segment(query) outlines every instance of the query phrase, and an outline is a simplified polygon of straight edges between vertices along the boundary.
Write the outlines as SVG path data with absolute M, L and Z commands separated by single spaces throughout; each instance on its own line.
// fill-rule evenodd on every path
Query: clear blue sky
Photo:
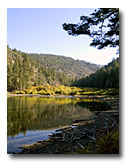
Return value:
M 91 39 L 87 36 L 81 35 L 76 37 L 70 36 L 67 32 L 63 30 L 62 25 L 64 23 L 78 23 L 80 20 L 80 16 L 84 15 L 88 15 L 95 10 L 91 8 L 8 8 L 7 13 L 7 42 L 11 48 L 15 48 L 24 52 L 31 53 L 47 53 L 51 54 L 67 56 L 76 59 L 84 60 L 92 63 L 101 64 L 106 64 L 111 61 L 113 57 L 117 57 L 116 53 L 116 49 L 109 49 L 109 48 L 102 50 L 98 50 L 95 48 L 89 46 Z

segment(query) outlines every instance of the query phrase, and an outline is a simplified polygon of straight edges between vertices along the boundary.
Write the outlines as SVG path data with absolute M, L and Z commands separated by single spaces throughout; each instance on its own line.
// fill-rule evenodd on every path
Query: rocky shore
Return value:
M 77 120 L 73 122 L 72 126 L 65 128 L 61 129 L 56 133 L 52 134 L 48 140 L 41 141 L 41 140 L 36 142 L 36 143 L 30 145 L 26 145 L 22 147 L 23 151 L 22 150 L 21 154 L 102 154 L 119 154 L 119 100 L 118 96 L 94 96 L 90 97 L 92 98 L 96 98 L 102 100 L 103 100 L 109 103 L 111 107 L 111 109 L 107 111 L 96 111 L 95 117 L 93 119 L 87 120 Z

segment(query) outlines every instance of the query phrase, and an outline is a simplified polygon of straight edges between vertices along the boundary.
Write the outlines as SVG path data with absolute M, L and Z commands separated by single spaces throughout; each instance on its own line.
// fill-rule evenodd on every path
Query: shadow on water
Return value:
M 80 107 L 87 108 L 91 111 L 106 111 L 110 109 L 111 109 L 110 105 L 106 103 L 99 100 L 97 101 L 93 100 L 95 101 L 92 101 L 88 102 L 90 101 L 86 102 L 79 102 L 77 103 Z

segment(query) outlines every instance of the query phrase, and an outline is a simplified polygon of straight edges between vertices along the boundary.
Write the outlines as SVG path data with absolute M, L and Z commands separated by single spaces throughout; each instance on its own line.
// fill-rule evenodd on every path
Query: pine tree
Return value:
M 99 9 L 94 11 L 90 16 L 81 16 L 80 19 L 81 22 L 77 24 L 67 24 L 65 23 L 62 25 L 64 30 L 67 31 L 69 35 L 77 36 L 82 34 L 90 36 L 92 39 L 92 43 L 91 41 L 90 46 L 94 46 L 98 48 L 99 49 L 101 49 L 109 46 L 110 47 L 116 47 L 116 45 L 119 49 L 119 9 L 117 8 L 99 8 Z

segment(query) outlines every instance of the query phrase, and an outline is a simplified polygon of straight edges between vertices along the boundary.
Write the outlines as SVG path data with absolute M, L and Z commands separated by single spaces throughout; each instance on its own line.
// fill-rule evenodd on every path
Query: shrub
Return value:
M 23 91 L 14 91 L 14 94 L 25 94 L 25 92 Z
M 44 90 L 44 86 L 37 86 L 36 89 L 38 91 Z
M 46 95 L 46 92 L 43 90 L 41 90 L 37 92 L 38 94 L 42 95 Z
M 46 95 L 51 95 L 51 92 L 50 91 L 46 91 Z
M 61 94 L 61 90 L 57 88 L 55 91 L 55 94 Z
M 56 93 L 53 91 L 47 90 L 46 93 L 46 95 L 51 95 Z
M 31 89 L 27 89 L 23 92 L 25 92 L 25 94 L 32 94 L 32 90 Z
M 37 90 L 36 89 L 32 91 L 31 94 L 37 94 Z
M 80 94 L 79 91 L 75 90 L 72 90 L 70 93 L 70 95 L 79 95 Z
M 97 141 L 98 147 L 98 153 L 103 154 L 118 154 L 119 152 L 119 131 L 117 128 L 115 132 L 111 132 L 107 134 L 101 138 Z

